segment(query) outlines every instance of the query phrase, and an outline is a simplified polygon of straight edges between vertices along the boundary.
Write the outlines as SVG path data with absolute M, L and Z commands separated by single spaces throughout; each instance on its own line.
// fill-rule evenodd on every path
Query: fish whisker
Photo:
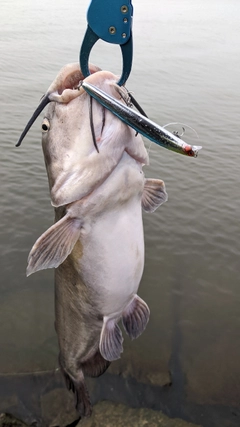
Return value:
M 127 90 L 130 100 L 131 107 L 133 105 L 142 115 L 148 118 L 147 114 L 145 112 L 140 105 L 133 96 L 132 93 Z M 136 132 L 135 137 L 138 135 L 138 132 Z M 151 145 L 150 143 L 149 150 Z
M 131 101 L 131 104 L 144 116 L 148 118 L 147 114 L 145 112 L 140 105 L 133 96 L 131 92 L 128 91 L 129 96 Z
M 102 135 L 105 124 L 106 112 L 105 108 L 106 107 L 102 106 L 102 122 L 101 135 Z
M 93 99 L 90 95 L 90 106 L 89 111 L 90 125 L 93 141 L 95 147 L 98 153 L 99 153 L 99 150 L 96 142 L 96 138 L 95 133 L 93 119 Z

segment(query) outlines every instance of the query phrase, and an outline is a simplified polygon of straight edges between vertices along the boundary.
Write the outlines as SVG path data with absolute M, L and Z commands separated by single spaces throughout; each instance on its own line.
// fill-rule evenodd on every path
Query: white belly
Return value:
M 81 258 L 77 261 L 79 273 L 87 286 L 94 288 L 101 305 L 101 311 L 106 317 L 122 312 L 137 291 L 143 270 L 144 262 L 144 246 L 141 199 L 144 183 L 144 176 L 141 169 L 141 165 L 125 153 L 121 161 L 109 178 L 94 194 L 90 195 L 84 206 L 84 229 L 80 239 L 83 250 Z
M 131 203 L 131 205 L 102 216 L 91 228 L 91 232 L 82 240 L 83 248 L 83 255 L 79 263 L 80 270 L 85 284 L 94 288 L 100 297 L 102 313 L 106 316 L 110 316 L 122 312 L 133 296 L 137 292 L 140 280 L 142 275 L 144 263 L 144 246 L 141 207 L 140 203 Z

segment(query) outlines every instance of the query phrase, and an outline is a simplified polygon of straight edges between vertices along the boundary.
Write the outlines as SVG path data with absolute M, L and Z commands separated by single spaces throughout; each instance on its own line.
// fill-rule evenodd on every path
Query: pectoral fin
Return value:
M 131 339 L 135 339 L 142 334 L 143 330 L 144 331 L 149 320 L 150 312 L 149 308 L 145 302 L 136 294 L 134 298 L 125 310 L 122 315 L 122 322 L 125 330 Z
M 146 179 L 146 180 L 142 197 L 142 208 L 147 212 L 154 212 L 160 205 L 168 200 L 168 196 L 166 191 L 165 189 L 165 185 L 163 181 L 158 179 Z
M 52 226 L 44 233 L 39 238 L 34 245 L 28 257 L 27 276 L 39 270 L 58 267 L 67 257 L 70 254 L 80 235 L 81 224 L 80 219 L 72 218 L 67 215 Z
M 101 354 L 105 360 L 111 361 L 119 359 L 123 349 L 122 343 L 123 341 L 122 333 L 115 319 L 109 319 L 104 316 L 104 321 L 101 333 L 100 340 L 99 349 Z

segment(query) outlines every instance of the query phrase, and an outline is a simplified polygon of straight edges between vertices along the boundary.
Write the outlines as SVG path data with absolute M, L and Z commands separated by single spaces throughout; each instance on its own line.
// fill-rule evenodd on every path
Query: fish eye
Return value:
M 44 133 L 48 132 L 48 131 L 50 128 L 50 123 L 48 119 L 46 118 L 45 117 L 42 123 L 42 132 Z

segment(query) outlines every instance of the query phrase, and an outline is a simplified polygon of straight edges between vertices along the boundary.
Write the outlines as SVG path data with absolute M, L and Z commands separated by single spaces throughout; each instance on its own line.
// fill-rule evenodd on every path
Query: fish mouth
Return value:
M 15 147 L 20 147 L 22 141 L 33 124 L 44 108 L 51 102 L 56 102 L 66 104 L 75 98 L 81 95 L 86 91 L 89 95 L 97 100 L 101 105 L 109 110 L 122 121 L 142 135 L 159 145 L 170 150 L 192 157 L 197 157 L 199 150 L 203 147 L 189 145 L 177 136 L 167 130 L 149 119 L 134 98 L 130 95 L 131 102 L 140 112 L 133 109 L 109 95 L 97 87 L 84 80 L 84 77 L 78 63 L 68 64 L 62 68 L 57 77 L 50 86 L 47 92 L 42 99 L 39 105 L 28 122 Z M 89 68 L 92 75 L 101 69 L 89 63 Z M 93 140 L 96 150 L 98 151 L 97 145 L 95 139 L 94 132 L 92 131 Z
M 34 112 L 23 131 L 16 145 L 16 148 L 20 146 L 24 138 L 33 124 L 36 120 L 45 107 L 51 102 L 67 103 L 71 100 L 84 93 L 79 84 L 84 78 L 84 77 L 80 69 L 79 63 L 74 63 L 72 64 L 68 64 L 62 68 L 58 76 L 50 86 L 46 93 L 41 100 L 40 103 Z M 93 74 L 101 69 L 90 63 L 89 68 L 92 74 Z
M 99 103 L 109 110 L 121 120 L 145 137 L 159 145 L 170 150 L 192 157 L 197 157 L 199 150 L 203 147 L 199 146 L 193 146 L 188 144 L 178 137 L 164 128 L 149 119 L 142 110 L 139 112 L 120 102 L 97 87 L 83 80 L 82 85 L 83 89 L 92 97 L 96 99 Z M 133 98 L 133 104 L 139 106 Z

